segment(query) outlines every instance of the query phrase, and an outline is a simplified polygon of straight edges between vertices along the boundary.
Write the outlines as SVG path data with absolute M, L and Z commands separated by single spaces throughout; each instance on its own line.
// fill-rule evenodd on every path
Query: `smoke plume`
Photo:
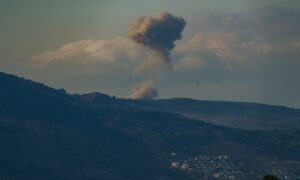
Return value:
M 174 49 L 175 45 L 175 41 L 181 39 L 182 35 L 181 34 L 186 25 L 186 21 L 180 17 L 174 16 L 166 12 L 161 12 L 154 16 L 147 17 L 143 16 L 142 17 L 138 17 L 131 22 L 129 26 L 129 37 L 135 42 L 146 48 L 148 51 L 148 56 L 143 65 L 139 67 L 136 71 L 140 74 L 150 70 L 162 70 L 171 69 L 171 64 L 170 52 Z M 154 84 L 149 82 L 152 80 L 148 80 L 148 82 L 141 83 L 133 87 L 130 97 L 134 99 L 151 99 L 155 98 L 159 94 Z
M 137 85 L 132 89 L 132 94 L 131 92 L 130 98 L 135 99 L 154 99 L 158 94 L 158 92 L 154 84 L 150 82 L 143 82 Z
M 154 16 L 147 17 L 141 16 L 143 17 L 138 17 L 131 22 L 129 26 L 129 36 L 132 40 L 141 45 L 147 48 L 149 54 L 148 58 L 143 65 L 139 68 L 138 72 L 144 72 L 149 69 L 159 67 L 166 68 L 170 68 L 170 60 L 171 62 L 170 54 L 171 50 L 173 50 L 175 46 L 175 41 L 181 39 L 181 34 L 186 24 L 186 22 L 183 18 L 172 15 L 166 12 L 161 12 Z

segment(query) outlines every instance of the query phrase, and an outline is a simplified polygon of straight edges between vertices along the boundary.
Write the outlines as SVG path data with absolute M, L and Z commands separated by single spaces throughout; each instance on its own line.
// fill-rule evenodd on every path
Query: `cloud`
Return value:
M 211 67 L 228 68 L 230 65 L 230 68 L 239 66 L 249 61 L 254 61 L 253 57 L 260 58 L 273 58 L 273 55 L 278 54 L 289 56 L 290 53 L 295 53 L 299 52 L 300 46 L 300 40 L 295 39 L 293 40 L 278 41 L 274 40 L 270 41 L 256 36 L 256 33 L 251 34 L 247 34 L 247 38 L 243 32 L 235 31 L 224 32 L 224 31 L 205 32 L 200 32 L 193 36 L 190 40 L 180 43 L 175 49 L 175 54 L 181 59 L 178 63 L 182 65 L 186 64 L 188 60 L 190 65 L 198 60 L 196 59 L 201 59 L 202 63 L 213 66 Z
M 86 61 L 87 59 L 95 61 L 106 62 L 115 62 L 124 59 L 136 59 L 140 56 L 141 52 L 137 46 L 130 40 L 126 38 L 120 37 L 115 37 L 110 39 L 102 39 L 94 40 L 92 39 L 82 40 L 70 43 L 64 45 L 58 49 L 54 50 L 50 50 L 40 54 L 34 55 L 32 58 L 33 61 L 46 65 L 52 62 L 58 61 L 62 61 L 74 58 L 82 57 Z
M 248 49 L 248 51 L 253 53 L 256 54 L 266 56 L 264 57 L 271 56 L 277 54 L 284 54 L 288 57 L 291 52 L 298 52 L 299 55 L 300 45 L 300 41 L 288 41 L 286 42 L 272 42 L 274 43 L 268 42 L 261 42 L 246 44 L 243 48 Z M 247 55 L 249 55 L 248 53 Z
M 191 53 L 208 52 L 213 54 L 222 59 L 227 58 L 232 58 L 236 55 L 233 49 L 235 34 L 234 33 L 218 32 L 200 32 L 194 36 L 187 42 L 176 48 L 176 52 L 183 53 Z
M 243 64 L 256 59 L 263 59 L 274 58 L 274 55 L 280 55 L 288 57 L 292 54 L 298 54 L 300 38 L 300 24 L 299 17 L 300 13 L 299 8 L 280 6 L 264 6 L 255 9 L 255 11 L 239 13 L 225 13 L 227 14 L 211 13 L 207 18 L 206 16 L 207 21 L 201 21 L 198 25 L 198 29 L 202 30 L 196 33 L 193 37 L 179 44 L 175 49 L 175 53 L 182 58 L 186 54 L 202 58 L 205 62 L 217 64 L 216 63 L 225 67 L 229 64 L 234 66 Z
M 187 69 L 196 69 L 202 66 L 205 62 L 199 57 L 198 57 L 191 55 L 186 55 L 184 58 L 179 61 L 179 68 L 182 69 L 182 68 Z
M 149 56 L 143 65 L 137 70 L 142 73 L 143 72 L 154 67 L 159 67 L 163 66 L 165 68 L 170 68 L 170 62 L 171 60 L 170 55 L 170 51 L 174 49 L 175 45 L 175 41 L 181 39 L 182 35 L 181 34 L 186 24 L 185 20 L 183 18 L 172 15 L 166 12 L 161 12 L 154 16 L 146 17 L 142 16 L 135 19 L 130 23 L 129 27 L 129 31 L 128 33 L 130 38 L 135 42 L 145 47 L 149 50 Z
M 133 87 L 130 97 L 130 98 L 135 99 L 153 99 L 158 96 L 158 92 L 154 84 L 150 82 L 143 82 Z
M 300 41 L 298 42 L 292 42 L 288 45 L 291 49 L 292 48 L 300 50 Z
M 212 31 L 208 32 L 204 31 L 203 32 L 199 32 L 188 40 L 179 44 L 175 49 L 174 54 L 179 60 L 176 65 L 182 70 L 195 70 L 201 68 L 201 70 L 205 69 L 213 71 L 224 71 L 233 72 L 239 69 L 239 64 L 243 62 L 245 48 L 243 48 L 243 42 L 239 41 L 239 36 L 234 32 Z
M 181 92 L 181 96 L 187 95 L 202 98 L 240 98 L 253 96 L 252 100 L 256 101 L 262 98 L 277 99 L 277 102 L 283 102 L 281 97 L 289 96 L 292 103 L 299 105 L 295 100 L 299 89 L 299 77 L 300 33 L 299 8 L 291 9 L 281 5 L 279 8 L 265 7 L 242 12 L 236 11 L 227 13 L 221 12 L 201 13 L 205 16 L 189 17 L 184 17 L 190 20 L 189 28 L 186 32 L 184 39 L 178 42 L 172 52 L 172 62 L 175 66 L 174 73 L 163 79 L 159 79 L 165 88 L 171 87 L 167 91 L 168 96 L 176 96 Z M 52 77 L 53 71 L 57 72 L 57 77 L 69 75 L 71 80 L 74 72 L 80 78 L 87 77 L 83 81 L 84 87 L 88 82 L 92 82 L 94 90 L 99 86 L 108 88 L 116 94 L 128 92 L 128 84 L 141 79 L 155 83 L 151 74 L 140 76 L 136 74 L 131 75 L 132 69 L 136 68 L 140 71 L 150 70 L 157 69 L 163 65 L 163 69 L 169 68 L 169 63 L 164 63 L 152 53 L 142 66 L 131 64 L 129 69 L 116 70 L 113 63 L 133 56 L 129 54 L 139 54 L 140 49 L 153 50 L 142 43 L 137 43 L 128 38 L 120 38 L 125 40 L 123 41 L 108 39 L 89 39 L 67 44 L 46 53 L 42 53 L 35 57 L 38 63 L 48 63 L 68 60 L 69 65 L 77 61 L 88 63 L 96 61 L 103 62 L 112 62 L 110 67 L 114 69 L 109 69 L 99 63 L 99 66 L 90 66 L 80 73 L 74 71 L 73 67 L 77 67 L 76 71 L 81 70 L 80 64 L 75 64 L 65 72 L 65 68 L 56 68 L 61 65 L 59 63 L 46 69 Z M 201 89 L 194 90 L 188 87 L 189 83 L 193 85 L 199 82 L 201 85 Z M 91 44 L 95 44 L 94 53 L 85 49 Z M 171 61 L 170 54 L 165 53 L 167 62 Z M 140 59 L 142 64 L 145 59 L 134 55 L 134 59 Z M 163 54 L 154 48 L 153 52 L 158 52 L 158 57 Z M 97 54 L 97 58 L 91 58 L 90 54 Z M 125 56 L 121 57 L 119 52 L 124 52 Z M 92 75 L 88 75 L 92 70 L 96 72 Z M 264 91 L 263 95 L 259 95 L 259 91 Z M 61 87 L 66 82 L 60 81 Z M 177 89 L 173 87 L 181 87 L 182 91 Z M 232 93 L 233 86 L 237 90 Z M 104 41 L 114 41 L 110 43 Z M 226 97 L 226 93 L 231 95 Z M 172 44 L 167 46 L 172 47 Z

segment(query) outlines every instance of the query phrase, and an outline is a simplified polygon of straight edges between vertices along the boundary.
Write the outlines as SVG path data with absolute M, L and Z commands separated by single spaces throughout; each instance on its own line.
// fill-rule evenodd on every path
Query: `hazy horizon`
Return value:
M 219 1 L 198 0 L 182 1 L 177 0 L 169 1 L 124 0 L 108 1 L 61 1 L 57 2 L 30 0 L 23 2 L 5 0 L 0 2 L 0 23 L 2 28 L 0 32 L 0 71 L 21 76 L 36 81 L 44 83 L 50 87 L 63 88 L 72 93 L 102 92 L 107 94 L 125 98 L 133 95 L 138 98 L 142 97 L 140 91 L 149 90 L 146 98 L 171 98 L 182 97 L 205 100 L 220 100 L 272 104 L 300 108 L 300 78 L 300 25 L 298 20 L 300 13 L 300 2 L 290 1 L 257 1 L 229 0 L 224 4 Z M 182 18 L 187 24 L 178 30 L 175 37 L 169 43 L 175 42 L 175 47 L 163 47 L 162 51 L 167 50 L 166 56 L 170 55 L 170 61 L 166 64 L 145 64 L 150 48 L 157 50 L 157 46 L 141 45 L 133 41 L 129 34 L 129 25 L 138 17 L 144 16 L 150 18 L 158 17 L 161 12 L 170 13 L 175 19 Z M 160 54 L 154 58 L 163 58 Z M 132 91 L 138 91 L 135 95 Z

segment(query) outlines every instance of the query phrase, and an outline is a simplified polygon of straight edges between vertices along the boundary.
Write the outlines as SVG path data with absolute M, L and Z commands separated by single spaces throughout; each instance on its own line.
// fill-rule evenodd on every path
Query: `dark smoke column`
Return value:
M 147 17 L 138 17 L 131 22 L 129 26 L 129 37 L 137 43 L 147 48 L 149 53 L 149 57 L 144 64 L 140 69 L 140 73 L 151 68 L 155 68 L 163 66 L 170 68 L 170 52 L 175 46 L 175 41 L 181 39 L 182 35 L 181 34 L 186 25 L 186 21 L 183 18 L 172 15 L 166 12 L 161 12 L 155 16 Z
M 129 37 L 135 42 L 146 48 L 148 51 L 148 57 L 142 66 L 137 69 L 137 73 L 143 73 L 146 71 L 161 69 L 164 70 L 171 69 L 171 63 L 170 52 L 174 49 L 175 45 L 175 41 L 181 39 L 182 35 L 181 34 L 186 25 L 186 21 L 180 17 L 174 16 L 166 12 L 161 12 L 155 16 L 147 17 L 138 17 L 131 22 L 129 26 Z M 129 97 L 135 99 L 152 99 L 159 95 L 153 80 L 149 79 L 145 82 L 143 82 L 133 87 L 131 94 Z

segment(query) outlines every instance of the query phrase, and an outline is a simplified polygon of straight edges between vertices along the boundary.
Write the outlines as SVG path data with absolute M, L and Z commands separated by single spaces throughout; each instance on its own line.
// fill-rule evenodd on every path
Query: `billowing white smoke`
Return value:
M 158 92 L 154 84 L 150 82 L 143 82 L 135 86 L 134 87 L 132 90 L 130 97 L 130 98 L 135 99 L 154 99 L 158 94 Z
M 186 22 L 183 18 L 175 16 L 166 12 L 161 12 L 154 16 L 147 17 L 143 16 L 142 17 L 138 17 L 131 22 L 129 26 L 129 37 L 135 42 L 146 48 L 148 51 L 148 57 L 142 66 L 137 69 L 137 73 L 145 73 L 146 71 L 160 69 L 164 70 L 171 69 L 171 64 L 170 52 L 174 49 L 175 45 L 175 41 L 181 39 L 182 35 L 181 34 L 186 25 Z M 155 98 L 158 94 L 154 84 L 150 83 L 141 83 L 133 88 L 133 91 L 130 97 L 136 99 L 151 99 Z

